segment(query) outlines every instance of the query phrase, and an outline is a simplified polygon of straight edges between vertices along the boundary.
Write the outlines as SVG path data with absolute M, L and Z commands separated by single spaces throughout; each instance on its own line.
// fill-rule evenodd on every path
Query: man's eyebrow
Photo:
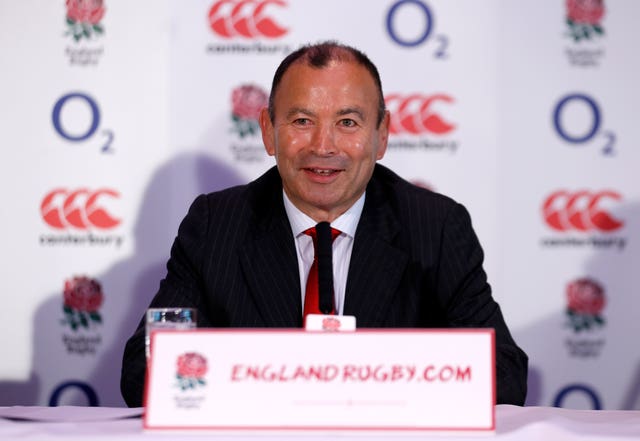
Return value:
M 341 109 L 335 113 L 338 116 L 343 116 L 355 114 L 362 120 L 366 120 L 364 111 L 359 107 L 349 107 Z M 295 116 L 300 114 L 312 117 L 317 116 L 314 112 L 306 108 L 300 107 L 293 107 L 287 112 L 286 117 L 291 118 Z
M 337 113 L 338 116 L 343 116 L 352 114 L 356 114 L 360 119 L 364 121 L 366 119 L 363 110 L 359 107 L 349 107 L 339 110 Z
M 290 109 L 289 110 L 286 115 L 287 118 L 290 118 L 296 115 L 301 114 L 309 116 L 315 116 L 315 113 L 308 109 L 300 107 L 294 107 Z

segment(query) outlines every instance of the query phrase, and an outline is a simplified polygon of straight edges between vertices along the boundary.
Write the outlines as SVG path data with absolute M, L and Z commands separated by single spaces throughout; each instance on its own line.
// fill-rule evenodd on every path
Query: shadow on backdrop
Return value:
M 191 153 L 179 155 L 162 165 L 153 175 L 145 191 L 132 236 L 124 235 L 124 240 L 134 240 L 130 256 L 114 264 L 102 274 L 78 274 L 77 269 L 82 267 L 82 262 L 70 262 L 61 271 L 60 290 L 49 297 L 35 312 L 32 371 L 26 381 L 0 381 L 0 405 L 79 405 L 124 406 L 119 387 L 121 363 L 124 344 L 139 322 L 166 272 L 165 265 L 180 222 L 187 212 L 189 205 L 197 195 L 245 183 L 231 168 L 204 154 Z M 86 275 L 101 282 L 104 301 L 99 311 L 103 323 L 74 331 L 63 320 L 63 285 L 65 280 L 76 275 Z M 79 261 L 86 249 L 79 248 L 77 253 Z M 93 348 L 95 353 L 81 351 Z M 104 247 L 104 254 L 108 255 L 110 251 Z M 69 353 L 70 345 L 77 349 Z
M 640 351 L 634 337 L 640 334 L 640 322 L 637 318 L 637 313 L 640 309 L 640 298 L 637 287 L 637 263 L 640 259 L 640 203 L 633 201 L 608 210 L 613 217 L 624 222 L 623 228 L 606 233 L 568 233 L 566 235 L 586 238 L 596 236 L 604 240 L 625 240 L 625 247 L 609 246 L 570 247 L 558 247 L 544 251 L 573 258 L 575 250 L 585 250 L 588 254 L 579 273 L 567 272 L 565 283 L 552 292 L 530 293 L 544 297 L 555 296 L 562 299 L 563 308 L 548 317 L 518 331 L 515 336 L 517 341 L 529 355 L 530 369 L 528 385 L 529 390 L 526 405 L 553 406 L 582 409 L 591 409 L 598 405 L 607 410 L 640 410 Z M 589 326 L 576 330 L 567 312 L 566 285 L 580 278 L 590 278 L 603 288 L 605 303 L 599 316 L 603 319 L 602 325 L 591 321 Z M 550 287 L 544 280 L 545 268 L 537 268 L 532 271 L 540 275 L 533 278 L 541 286 Z

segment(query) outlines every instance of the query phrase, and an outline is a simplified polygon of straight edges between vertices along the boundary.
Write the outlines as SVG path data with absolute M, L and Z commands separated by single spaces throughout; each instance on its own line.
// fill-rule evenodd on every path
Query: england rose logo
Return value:
M 177 386 L 184 391 L 188 389 L 194 389 L 206 385 L 204 377 L 208 370 L 206 358 L 195 352 L 188 352 L 179 356 L 176 362 L 176 377 L 178 381 Z
M 248 135 L 254 135 L 258 133 L 260 129 L 258 120 L 261 109 L 267 106 L 268 100 L 268 94 L 260 88 L 254 85 L 243 85 L 234 89 L 231 96 L 232 106 L 232 120 L 234 124 L 233 132 L 236 132 L 243 138 Z
M 84 276 L 79 276 L 65 281 L 63 295 L 64 299 L 63 306 L 64 317 L 63 324 L 68 324 L 73 331 L 83 328 L 88 329 L 93 325 L 102 323 L 102 319 L 100 315 L 99 310 L 103 302 L 104 297 L 101 289 L 101 285 L 95 280 Z
M 584 39 L 588 40 L 595 36 L 604 36 L 604 30 L 601 23 L 605 10 L 603 0 L 566 0 L 567 18 L 567 24 L 569 28 L 569 34 L 576 42 Z
M 604 325 L 605 321 L 602 314 L 605 304 L 605 298 L 604 291 L 601 285 L 592 279 L 586 278 L 580 278 L 568 284 L 566 290 L 567 300 L 568 304 L 567 309 L 567 315 L 569 320 L 569 324 L 575 332 L 580 332 L 584 330 L 590 330 L 595 327 L 600 327 Z
M 325 331 L 338 331 L 340 328 L 341 324 L 339 320 L 335 318 L 329 317 L 322 319 L 322 329 Z
M 72 35 L 75 42 L 79 41 L 83 38 L 90 39 L 94 36 L 104 34 L 104 29 L 100 22 L 104 16 L 105 10 L 102 0 L 66 0 L 66 6 L 67 12 L 66 17 L 66 21 L 68 29 L 66 35 Z

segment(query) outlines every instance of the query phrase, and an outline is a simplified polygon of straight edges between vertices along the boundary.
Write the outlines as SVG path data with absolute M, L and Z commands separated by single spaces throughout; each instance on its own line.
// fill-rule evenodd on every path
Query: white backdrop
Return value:
M 6 355 L 0 366 L 0 404 L 79 404 L 122 405 L 118 385 L 122 348 L 158 286 L 177 226 L 195 195 L 250 181 L 274 163 L 263 151 L 254 115 L 269 90 L 272 74 L 283 56 L 303 43 L 333 38 L 361 49 L 379 66 L 394 131 L 384 163 L 409 180 L 453 197 L 468 207 L 486 253 L 486 267 L 496 297 L 517 340 L 530 356 L 529 404 L 587 408 L 640 409 L 640 352 L 630 336 L 640 334 L 636 313 L 640 307 L 633 276 L 639 256 L 640 187 L 633 177 L 640 163 L 640 132 L 631 107 L 640 98 L 637 18 L 640 6 L 635 0 L 514 2 L 509 0 L 204 0 L 0 1 L 0 36 L 2 72 L 0 110 L 3 146 L 0 169 L 4 247 L 0 263 L 4 285 L 0 347 Z

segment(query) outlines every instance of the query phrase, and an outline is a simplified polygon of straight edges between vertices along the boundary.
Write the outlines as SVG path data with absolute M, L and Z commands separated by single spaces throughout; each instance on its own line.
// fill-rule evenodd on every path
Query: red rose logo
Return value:
M 88 312 L 94 312 L 98 310 L 102 303 L 103 297 L 100 284 L 96 281 L 87 277 L 74 277 L 73 279 L 65 281 L 64 290 L 64 304 L 79 311 Z
M 604 15 L 605 10 L 603 0 L 566 0 L 567 18 L 567 23 L 570 29 L 570 34 L 576 42 L 582 39 L 589 39 L 594 35 L 604 35 L 604 30 L 600 23 Z
M 235 131 L 242 137 L 250 134 L 253 135 L 259 132 L 259 124 L 258 122 L 260 111 L 268 105 L 268 95 L 265 91 L 258 87 L 253 85 L 243 85 L 232 90 L 231 102 L 232 100 L 232 119 L 235 125 Z
M 325 331 L 338 331 L 341 325 L 340 321 L 338 319 L 330 317 L 329 317 L 322 319 L 322 329 Z
M 202 386 L 206 384 L 203 377 L 208 372 L 207 362 L 206 358 L 199 354 L 194 352 L 188 352 L 179 356 L 176 362 L 178 385 L 182 390 L 193 389 L 198 385 Z
M 566 290 L 567 300 L 568 304 L 567 311 L 570 321 L 570 325 L 578 332 L 584 329 L 587 330 L 595 325 L 602 326 L 605 320 L 600 316 L 605 305 L 605 295 L 602 286 L 592 279 L 582 278 L 574 281 L 568 284 Z
M 78 41 L 82 38 L 90 38 L 95 34 L 102 34 L 104 31 L 100 23 L 104 15 L 105 11 L 103 4 L 103 0 L 66 0 L 67 13 L 66 18 L 67 24 L 69 28 L 67 34 L 73 35 L 74 40 Z
M 602 287 L 594 281 L 589 279 L 583 278 L 570 283 L 567 287 L 567 296 L 569 308 L 575 312 L 583 314 L 596 315 L 600 314 L 605 304 L 605 299 Z
M 190 377 L 201 378 L 207 371 L 207 366 L 206 359 L 198 353 L 185 353 L 178 358 L 177 363 L 177 371 L 179 376 L 186 377 Z
M 63 297 L 63 311 L 65 315 L 64 323 L 69 325 L 75 331 L 80 327 L 89 328 L 91 323 L 98 324 L 102 322 L 101 316 L 98 311 L 103 302 L 104 297 L 101 289 L 101 285 L 95 280 L 84 276 L 67 279 L 64 284 Z
M 232 94 L 233 114 L 242 119 L 251 119 L 258 120 L 261 109 L 267 105 L 268 101 L 268 95 L 261 89 L 252 85 L 244 85 L 233 90 Z
M 576 23 L 581 23 L 594 25 L 599 23 L 604 14 L 604 6 L 602 0 L 567 0 L 566 3 L 568 19 Z
M 103 17 L 105 10 L 103 6 L 103 0 L 66 0 L 67 13 L 67 17 L 73 21 L 92 24 L 97 24 Z

